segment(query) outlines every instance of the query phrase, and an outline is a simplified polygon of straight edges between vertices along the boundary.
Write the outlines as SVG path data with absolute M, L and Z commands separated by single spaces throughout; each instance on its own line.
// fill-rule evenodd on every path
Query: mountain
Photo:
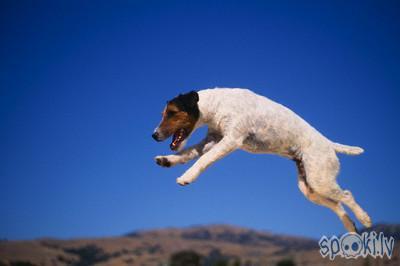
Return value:
M 375 259 L 371 257 L 366 259 L 348 260 L 337 257 L 333 262 L 326 258 L 322 258 L 319 251 L 317 240 L 308 238 L 276 234 L 228 225 L 210 225 L 206 226 L 196 226 L 185 228 L 172 228 L 144 231 L 137 231 L 118 237 L 63 240 L 49 238 L 26 241 L 0 241 L 0 266 L 7 265 L 17 266 L 48 265 L 185 265 L 203 265 L 208 266 L 217 265 L 333 265 L 400 265 L 398 240 L 392 259 Z M 379 224 L 374 228 L 394 236 L 399 236 L 400 226 Z
M 367 229 L 365 229 L 361 232 L 369 232 L 373 231 L 378 232 L 383 232 L 385 236 L 393 236 L 396 240 L 400 240 L 400 224 L 388 224 L 378 223 Z

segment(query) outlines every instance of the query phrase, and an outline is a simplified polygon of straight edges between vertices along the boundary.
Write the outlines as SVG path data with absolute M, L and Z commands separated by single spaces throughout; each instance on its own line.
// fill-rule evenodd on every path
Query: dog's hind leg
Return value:
M 336 177 L 339 171 L 339 162 L 334 151 L 330 152 L 328 151 L 323 154 L 319 154 L 318 158 L 314 158 L 307 156 L 303 156 L 304 169 L 307 174 L 307 183 L 312 190 L 324 198 L 340 203 L 342 203 L 349 207 L 354 213 L 357 218 L 364 226 L 369 227 L 371 226 L 371 220 L 367 213 L 356 203 L 350 191 L 346 190 L 342 190 L 336 181 Z
M 341 203 L 330 199 L 325 198 L 314 191 L 308 186 L 306 178 L 306 174 L 303 163 L 299 160 L 295 160 L 297 166 L 298 172 L 298 186 L 300 190 L 304 195 L 308 199 L 312 202 L 319 205 L 324 206 L 332 210 L 339 217 L 343 224 L 346 229 L 350 232 L 356 232 L 356 228 L 354 222 L 350 218 L 344 209 Z
M 372 222 L 369 216 L 359 205 L 355 200 L 352 194 L 349 190 L 344 190 L 341 196 L 341 202 L 343 203 L 351 209 L 354 213 L 359 221 L 366 227 L 370 227 L 372 226 Z
M 329 185 L 329 189 L 319 189 L 319 193 L 320 193 L 325 197 L 331 200 L 340 202 L 344 204 L 350 208 L 353 212 L 358 220 L 366 227 L 371 227 L 372 223 L 372 222 L 369 216 L 359 205 L 354 199 L 351 192 L 348 190 L 342 190 L 336 183 L 334 184 Z

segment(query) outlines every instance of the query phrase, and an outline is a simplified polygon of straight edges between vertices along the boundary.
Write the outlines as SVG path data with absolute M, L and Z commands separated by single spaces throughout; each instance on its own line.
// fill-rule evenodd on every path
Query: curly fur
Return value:
M 246 89 L 238 89 L 218 88 L 198 91 L 199 100 L 198 105 L 200 113 L 195 129 L 205 125 L 209 126 L 207 136 L 198 144 L 183 150 L 176 154 L 156 157 L 157 163 L 163 166 L 171 166 L 200 157 L 182 176 L 177 179 L 177 184 L 184 185 L 192 183 L 208 166 L 237 149 L 241 149 L 251 153 L 263 154 L 267 153 L 280 155 L 295 161 L 298 169 L 298 186 L 302 193 L 312 202 L 328 207 L 338 215 L 347 230 L 352 232 L 356 231 L 356 227 L 343 208 L 342 204 L 347 205 L 364 226 L 371 227 L 371 221 L 368 215 L 356 202 L 350 191 L 341 189 L 335 180 L 340 168 L 339 160 L 336 155 L 337 152 L 355 155 L 364 152 L 361 148 L 334 143 L 324 136 L 299 116 L 286 107 L 265 97 Z

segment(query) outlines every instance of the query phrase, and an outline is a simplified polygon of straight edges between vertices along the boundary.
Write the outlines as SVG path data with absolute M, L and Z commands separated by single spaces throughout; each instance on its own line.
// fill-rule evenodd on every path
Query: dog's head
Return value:
M 187 137 L 191 134 L 199 118 L 200 114 L 198 106 L 199 96 L 197 92 L 193 91 L 185 94 L 181 94 L 166 103 L 167 104 L 162 113 L 162 119 L 159 125 L 155 130 L 152 136 L 156 141 L 163 141 L 172 135 L 173 137 L 170 146 L 171 150 L 178 150 L 182 148 L 186 142 Z

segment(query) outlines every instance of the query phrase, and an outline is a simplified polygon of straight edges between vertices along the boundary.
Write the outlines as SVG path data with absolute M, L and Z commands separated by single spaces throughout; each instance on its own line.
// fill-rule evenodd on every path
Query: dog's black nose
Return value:
M 157 140 L 155 141 L 160 141 L 158 132 L 154 132 L 152 135 L 153 139 Z

